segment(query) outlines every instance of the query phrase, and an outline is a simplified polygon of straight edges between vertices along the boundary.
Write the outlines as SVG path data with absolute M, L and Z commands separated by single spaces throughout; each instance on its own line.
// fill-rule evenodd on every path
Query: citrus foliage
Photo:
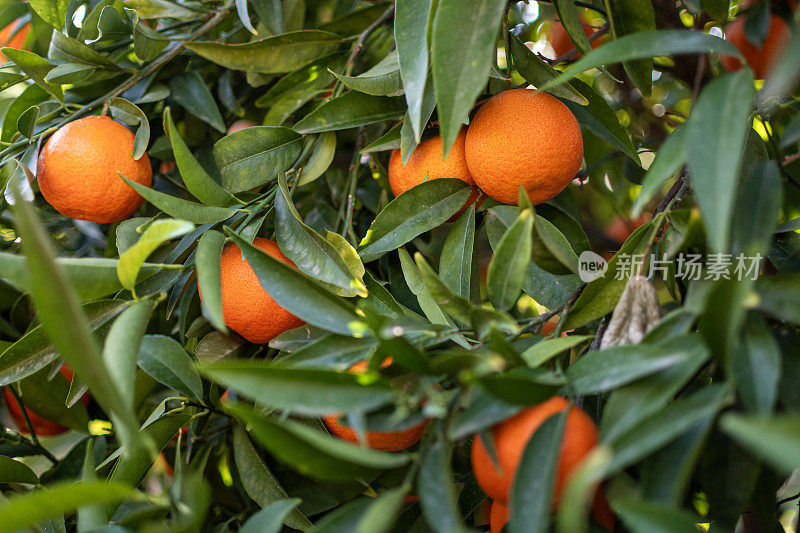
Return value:
M 796 519 L 800 449 L 800 306 L 799 215 L 800 31 L 795 1 L 567 0 L 512 2 L 501 0 L 254 0 L 250 1 L 0 0 L 0 114 L 0 379 L 6 402 L 0 439 L 1 528 L 68 531 L 455 531 L 504 527 L 509 531 L 629 531 L 774 530 Z M 529 84 L 542 92 L 528 108 Z M 686 256 L 700 257 L 694 279 Z

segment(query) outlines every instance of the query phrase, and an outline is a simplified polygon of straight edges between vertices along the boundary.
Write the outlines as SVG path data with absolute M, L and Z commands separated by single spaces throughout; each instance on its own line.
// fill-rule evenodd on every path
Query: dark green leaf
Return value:
M 533 52 L 514 34 L 509 34 L 510 45 L 514 66 L 527 82 L 537 87 L 556 77 L 560 73 Z M 549 92 L 554 95 L 574 102 L 583 106 L 588 104 L 587 99 L 570 84 L 566 83 L 552 88 Z M 585 39 L 586 37 L 581 29 L 580 33 Z
M 800 274 L 792 273 L 780 275 L 760 277 L 755 284 L 759 297 L 757 304 L 758 309 L 780 319 L 796 324 L 800 324 L 800 308 L 796 305 L 800 296 Z
M 174 77 L 170 80 L 171 97 L 185 109 L 211 126 L 221 133 L 225 132 L 226 128 L 215 101 L 211 93 L 200 75 L 195 72 L 186 72 L 178 76 Z
M 215 328 L 225 333 L 229 330 L 225 326 L 222 307 L 221 274 L 220 267 L 221 255 L 225 239 L 221 233 L 213 230 L 208 230 L 203 234 L 198 244 L 195 259 L 199 291 L 203 294 L 202 303 L 203 313 Z
M 27 465 L 4 455 L 0 455 L 0 482 L 5 483 L 22 483 L 35 485 L 39 485 L 39 478 Z
M 4 55 L 16 65 L 35 82 L 40 87 L 63 103 L 64 98 L 62 89 L 60 85 L 47 82 L 45 78 L 54 67 L 51 63 L 46 60 L 35 53 L 24 50 L 19 50 L 5 47 L 1 49 L 0 52 Z
M 201 380 L 191 358 L 179 343 L 172 338 L 161 335 L 146 335 L 142 340 L 137 362 L 140 368 L 156 380 L 170 388 L 183 393 L 197 400 L 201 400 L 203 396 L 203 389 Z
M 524 278 L 530 259 L 532 244 L 532 235 L 534 223 L 534 215 L 531 209 L 523 209 L 517 220 L 510 226 L 501 239 L 498 244 L 488 269 L 487 286 L 490 300 L 496 309 L 507 310 L 513 306 L 519 298 Z
M 135 160 L 140 159 L 146 151 L 150 136 L 150 131 L 149 120 L 143 111 L 138 107 L 124 98 L 116 97 L 110 103 L 110 109 L 113 117 L 118 120 L 130 126 L 137 126 L 136 130 L 132 155 Z
M 400 75 L 397 52 L 392 52 L 371 69 L 357 76 L 350 76 L 333 72 L 332 74 L 338 79 L 347 87 L 353 90 L 372 95 L 379 96 L 398 96 L 403 94 L 403 88 Z
M 650 0 L 604 0 L 610 23 L 611 33 L 615 39 L 625 36 L 656 29 L 655 15 L 653 5 Z M 643 95 L 647 96 L 651 95 L 653 62 L 649 57 L 623 63 L 629 77 L 635 86 L 640 89 Z M 581 51 L 587 52 L 588 47 Z
M 125 176 L 121 176 L 124 180 L 151 204 L 173 217 L 186 221 L 200 224 L 221 222 L 234 215 L 236 210 L 203 205 L 166 194 L 142 185 L 129 179 Z
M 451 228 L 444 242 L 439 262 L 439 274 L 443 282 L 457 295 L 464 299 L 469 299 L 471 294 L 470 288 L 472 279 L 473 253 L 475 237 L 475 207 L 473 203 L 458 218 Z
M 640 216 L 644 207 L 670 177 L 674 176 L 686 163 L 688 158 L 687 154 L 686 137 L 687 127 L 679 127 L 667 136 L 653 161 L 647 171 L 642 181 L 642 186 L 631 209 L 632 219 Z
M 497 35 L 507 3 L 501 0 L 474 0 L 466 10 L 460 0 L 439 0 L 431 31 L 432 74 L 441 125 L 445 157 L 449 151 L 477 98 L 487 83 L 491 66 L 495 57 Z
M 672 533 L 693 531 L 697 530 L 697 524 L 702 521 L 699 517 L 680 508 L 644 501 L 622 500 L 613 500 L 612 505 L 616 513 L 618 513 L 627 528 L 636 533 Z
M 428 523 L 436 532 L 447 532 L 460 530 L 460 513 L 453 485 L 453 475 L 451 467 L 452 451 L 449 445 L 438 439 L 428 448 L 423 456 L 418 481 L 418 488 L 421 500 L 422 511 Z
M 414 136 L 417 141 L 421 138 L 422 130 L 422 105 L 429 65 L 428 42 L 428 29 L 431 12 L 432 0 L 409 0 L 395 3 L 394 33 L 400 73 L 405 91 L 405 96 L 408 108 L 409 120 Z
M 344 94 L 328 101 L 319 106 L 297 123 L 293 128 L 298 133 L 306 134 L 347 129 L 402 117 L 405 110 L 405 101 L 403 97 L 375 96 L 356 91 L 349 91 Z
M 720 423 L 721 429 L 732 437 L 743 446 L 764 460 L 781 473 L 788 475 L 800 465 L 800 417 L 796 414 L 783 414 L 768 418 L 761 416 L 747 416 L 734 413 L 729 413 L 722 416 Z

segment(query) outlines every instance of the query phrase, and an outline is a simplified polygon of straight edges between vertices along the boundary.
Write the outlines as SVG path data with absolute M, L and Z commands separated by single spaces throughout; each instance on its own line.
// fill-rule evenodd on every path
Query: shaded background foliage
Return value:
M 234 2 L 1 0 L 0 26 L 31 23 L 25 50 L 2 49 L 8 61 L 0 70 L 0 177 L 5 193 L 0 215 L 0 385 L 69 431 L 55 437 L 24 434 L 9 424 L 0 438 L 0 482 L 8 499 L 0 507 L 0 522 L 7 529 L 113 531 L 278 531 L 282 527 L 320 531 L 449 530 L 484 527 L 483 496 L 467 457 L 473 434 L 559 392 L 582 406 L 601 427 L 600 445 L 572 479 L 554 516 L 548 512 L 550 493 L 532 489 L 553 474 L 527 460 L 513 501 L 531 504 L 508 524 L 509 531 L 601 529 L 587 517 L 593 489 L 601 481 L 623 531 L 692 530 L 702 523 L 718 531 L 792 528 L 797 515 L 800 409 L 798 184 L 800 34 L 789 2 L 765 1 L 748 6 L 748 38 L 762 41 L 770 12 L 788 19 L 795 34 L 767 80 L 754 82 L 751 70 L 724 72 L 718 54 L 739 52 L 718 36 L 745 6 L 725 0 L 471 1 L 242 0 Z M 441 133 L 447 147 L 475 108 L 491 94 L 527 83 L 549 91 L 569 106 L 582 127 L 586 162 L 572 186 L 546 204 L 518 208 L 486 200 L 461 212 L 470 190 L 459 180 L 426 181 L 393 201 L 386 174 L 389 150 L 399 149 L 406 158 L 420 141 Z M 136 187 L 147 201 L 134 218 L 110 226 L 69 220 L 45 204 L 31 179 L 42 140 L 62 124 L 100 110 L 136 131 L 135 155 L 147 152 L 156 170 L 153 189 Z M 606 255 L 652 252 L 671 261 L 681 252 L 766 256 L 760 280 L 680 280 L 674 264 L 654 284 L 666 314 L 638 345 L 596 349 L 626 282 L 614 279 L 615 258 L 606 277 L 584 284 L 577 275 L 577 257 L 587 249 Z M 225 328 L 219 298 L 219 254 L 226 239 L 238 244 L 275 300 L 308 323 L 263 345 L 251 345 Z M 431 420 L 420 446 L 396 454 L 372 451 L 327 437 L 319 416 L 341 411 L 361 430 L 405 427 Z M 300 272 L 285 268 L 248 245 L 256 235 L 275 238 Z M 551 43 L 557 17 L 573 41 L 558 59 Z M 364 358 L 371 360 L 367 379 L 341 372 Z M 265 125 L 225 135 L 227 126 L 239 118 Z M 55 371 L 64 361 L 76 371 L 70 380 Z M 532 439 L 530 449 L 547 450 L 546 436 Z M 593 51 L 580 20 L 592 26 Z M 78 400 L 89 387 L 89 407 Z M 225 389 L 236 402 L 220 402 Z M 378 369 L 387 355 L 395 364 Z

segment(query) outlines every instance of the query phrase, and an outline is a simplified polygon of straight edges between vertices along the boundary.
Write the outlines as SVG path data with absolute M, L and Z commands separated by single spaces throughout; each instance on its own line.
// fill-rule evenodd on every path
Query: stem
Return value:
M 363 47 L 366 38 L 390 16 L 394 10 L 394 3 L 392 3 L 381 16 L 377 19 L 360 34 L 359 35 L 348 58 L 344 74 L 346 76 L 350 76 L 353 70 L 358 55 Z M 334 90 L 334 97 L 338 96 L 342 93 L 343 84 L 337 80 L 335 89 Z

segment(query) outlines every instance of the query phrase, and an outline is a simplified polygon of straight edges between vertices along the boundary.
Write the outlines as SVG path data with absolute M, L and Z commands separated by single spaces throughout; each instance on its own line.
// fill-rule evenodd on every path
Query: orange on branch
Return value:
M 71 218 L 102 223 L 116 222 L 128 218 L 145 200 L 120 177 L 120 173 L 131 180 L 148 187 L 152 184 L 152 171 L 149 158 L 145 152 L 138 160 L 133 159 L 134 134 L 128 128 L 106 116 L 89 116 L 69 123 L 59 129 L 48 139 L 39 155 L 37 166 L 37 180 L 44 199 L 59 212 Z
M 427 420 L 409 428 L 393 431 L 366 431 L 365 435 L 369 448 L 384 451 L 397 451 L 406 449 L 418 442 L 421 438 L 427 425 Z M 359 443 L 357 433 L 351 428 L 341 422 L 338 415 L 328 415 L 321 418 L 331 434 L 339 439 L 354 443 Z M 368 369 L 369 361 L 363 360 L 351 366 L 347 371 L 356 374 L 364 374 Z M 393 358 L 387 357 L 381 364 L 381 369 L 390 366 Z
M 738 48 L 753 71 L 756 78 L 763 78 L 767 77 L 789 42 L 791 36 L 789 28 L 785 21 L 780 17 L 773 14 L 770 18 L 770 25 L 765 39 L 760 47 L 748 40 L 745 31 L 746 17 L 738 17 L 725 28 L 725 39 L 732 43 Z M 723 55 L 721 59 L 723 66 L 730 71 L 739 70 L 742 66 L 741 60 L 733 56 Z
M 509 520 L 509 509 L 502 501 L 493 501 L 491 505 L 490 518 L 490 533 L 500 533 Z
M 555 196 L 568 186 L 580 168 L 583 156 L 583 142 L 579 123 L 567 106 L 549 94 L 529 89 L 513 89 L 496 94 L 478 110 L 468 129 L 465 141 L 465 151 L 468 168 L 478 187 L 489 196 L 500 202 L 514 205 L 518 203 L 519 187 L 523 186 L 533 204 L 543 203 Z
M 238 246 L 231 243 L 224 247 L 221 258 L 221 281 L 223 317 L 226 325 L 250 342 L 257 343 L 266 343 L 281 333 L 300 326 L 304 322 L 279 305 L 262 286 L 249 263 L 245 261 Z M 280 250 L 275 242 L 264 238 L 256 238 L 252 244 L 274 258 L 288 265 L 295 266 Z
M 486 494 L 495 501 L 508 502 L 511 485 L 525 449 L 532 436 L 549 417 L 565 409 L 569 409 L 555 475 L 554 492 L 551 500 L 553 507 L 557 506 L 563 489 L 572 471 L 597 444 L 598 435 L 596 425 L 582 409 L 570 405 L 566 399 L 556 396 L 540 404 L 526 409 L 496 425 L 491 429 L 500 469 L 494 463 L 480 438 L 476 436 L 474 440 L 471 453 L 472 467 L 478 482 Z

